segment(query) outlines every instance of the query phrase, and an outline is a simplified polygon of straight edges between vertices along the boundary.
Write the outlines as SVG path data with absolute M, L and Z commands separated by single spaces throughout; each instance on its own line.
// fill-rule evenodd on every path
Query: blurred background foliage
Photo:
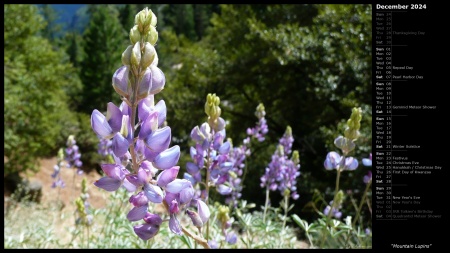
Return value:
M 308 204 L 315 189 L 332 194 L 335 174 L 324 170 L 323 162 L 328 151 L 336 151 L 332 141 L 341 134 L 353 107 L 361 107 L 363 111 L 361 126 L 362 137 L 358 141 L 358 147 L 353 155 L 359 159 L 370 156 L 372 139 L 372 85 L 371 81 L 372 15 L 371 5 L 355 4 L 334 5 L 288 4 L 221 5 L 217 4 L 168 4 L 86 5 L 77 12 L 69 26 L 63 27 L 56 22 L 58 14 L 50 5 L 32 5 L 6 4 L 4 8 L 4 148 L 4 177 L 21 172 L 36 172 L 38 158 L 56 155 L 58 147 L 64 146 L 67 136 L 74 134 L 81 151 L 85 171 L 98 169 L 97 138 L 90 127 L 90 115 L 95 108 L 105 112 L 107 102 L 119 103 L 120 99 L 111 86 L 112 75 L 121 64 L 121 54 L 129 43 L 128 35 L 137 12 L 148 6 L 157 15 L 159 39 L 156 45 L 160 67 L 166 76 L 165 90 L 156 96 L 156 100 L 164 99 L 168 109 L 167 120 L 172 129 L 173 145 L 178 144 L 183 153 L 179 164 L 183 171 L 189 158 L 190 130 L 205 121 L 204 104 L 207 93 L 216 93 L 221 99 L 222 117 L 228 122 L 227 135 L 236 147 L 241 144 L 247 128 L 254 126 L 257 120 L 253 113 L 260 102 L 264 104 L 270 132 L 264 143 L 252 143 L 252 154 L 247 163 L 247 176 L 244 183 L 243 198 L 262 205 L 264 198 L 259 185 L 260 179 L 287 125 L 291 125 L 295 141 L 292 149 L 300 151 L 301 174 L 297 187 L 301 196 L 295 203 L 296 212 L 304 212 L 308 217 Z M 362 177 L 368 171 L 361 165 L 359 170 L 347 173 L 341 178 L 342 189 L 352 189 L 355 195 L 363 189 Z M 282 198 L 274 191 L 271 196 L 274 206 Z

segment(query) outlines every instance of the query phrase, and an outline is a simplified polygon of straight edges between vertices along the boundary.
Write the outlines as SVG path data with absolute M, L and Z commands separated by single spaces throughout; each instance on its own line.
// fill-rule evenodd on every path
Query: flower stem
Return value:
M 131 123 L 131 135 L 133 140 L 134 140 L 134 131 L 136 114 L 137 105 L 135 101 L 132 101 L 131 106 Z M 132 159 L 132 167 L 134 172 L 137 173 L 138 171 L 137 165 L 138 167 L 138 165 L 135 152 L 134 149 L 134 141 L 131 143 L 130 147 L 130 151 Z
M 371 179 L 367 184 L 362 198 L 358 209 L 354 220 L 353 221 L 352 226 L 354 227 L 356 224 L 356 222 L 359 218 L 361 210 L 367 196 L 367 193 L 371 185 L 371 181 L 372 183 Z
M 206 168 L 206 177 L 205 181 L 206 185 L 206 193 L 205 204 L 208 205 L 209 205 L 209 182 L 210 174 L 209 167 L 209 163 L 208 161 Z M 206 225 L 206 235 L 205 237 L 207 241 L 209 238 L 209 218 Z M 208 160 L 209 162 L 209 159 Z
M 326 223 L 327 225 L 330 221 L 333 210 L 336 205 L 336 200 L 339 189 L 340 172 L 341 172 L 339 168 L 337 169 L 336 184 L 335 191 L 332 205 L 331 206 L 328 214 L 327 216 Z M 322 249 L 325 242 L 325 233 L 323 233 L 321 245 L 321 247 Z M 345 161 L 345 157 L 342 157 L 342 160 Z
M 265 220 L 268 207 L 269 199 L 269 188 L 270 187 L 266 186 L 266 198 L 264 212 L 263 217 L 263 221 L 265 224 Z
M 210 248 L 209 244 L 208 244 L 206 239 L 200 237 L 192 233 L 188 230 L 182 226 L 181 227 L 181 228 L 184 234 L 192 238 L 197 242 L 203 246 L 204 248 L 209 249 L 211 249 Z
M 282 227 L 284 231 L 285 227 L 287 218 L 288 211 L 289 195 L 286 195 L 285 193 L 284 200 L 284 212 L 283 227 Z

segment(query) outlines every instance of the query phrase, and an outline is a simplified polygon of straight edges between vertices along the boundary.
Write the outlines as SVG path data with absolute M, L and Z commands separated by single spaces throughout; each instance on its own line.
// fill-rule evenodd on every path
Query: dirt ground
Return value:
M 64 209 L 74 210 L 75 208 L 74 200 L 80 196 L 81 192 L 81 183 L 83 178 L 86 178 L 89 197 L 89 202 L 92 207 L 96 209 L 104 207 L 106 204 L 107 197 L 109 193 L 93 185 L 95 181 L 102 177 L 94 169 L 89 173 L 84 173 L 80 175 L 76 175 L 76 170 L 68 168 L 61 168 L 61 177 L 65 183 L 65 188 L 50 188 L 54 180 L 51 176 L 54 170 L 53 168 L 57 163 L 56 157 L 51 158 L 43 159 L 40 161 L 41 165 L 41 169 L 37 173 L 30 175 L 21 175 L 28 179 L 30 183 L 33 182 L 39 182 L 42 186 L 42 197 L 41 202 L 44 206 L 58 203 L 58 200 L 64 202 Z

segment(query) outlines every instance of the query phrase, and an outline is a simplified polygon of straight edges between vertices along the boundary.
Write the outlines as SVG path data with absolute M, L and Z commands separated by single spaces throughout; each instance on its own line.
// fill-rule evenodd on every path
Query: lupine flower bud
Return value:
M 198 199 L 197 202 L 197 207 L 198 213 L 200 217 L 204 224 L 205 223 L 208 221 L 208 220 L 210 216 L 210 211 L 208 206 L 202 200 Z
M 256 109 L 255 116 L 259 119 L 260 119 L 265 116 L 266 112 L 265 114 L 265 108 L 263 104 L 264 103 L 260 103 L 257 107 Z
M 130 98 L 131 88 L 129 84 L 129 67 L 125 65 L 116 70 L 116 71 L 113 76 L 112 81 L 112 85 L 115 91 L 120 95 L 128 99 Z
M 221 205 L 218 209 L 218 214 L 217 218 L 221 223 L 221 224 L 225 225 L 230 219 L 229 215 L 229 211 L 230 211 L 228 206 Z
M 360 135 L 359 128 L 360 130 L 360 122 L 362 118 L 362 112 L 361 108 L 356 108 L 356 107 L 352 109 L 352 113 L 349 120 L 347 122 L 347 128 L 346 128 L 344 133 L 345 137 L 346 137 L 351 140 L 357 140 Z
M 127 66 L 130 66 L 131 64 L 131 56 L 133 48 L 133 45 L 131 45 L 126 48 L 126 49 L 122 54 L 122 63 Z
M 58 151 L 58 159 L 63 160 L 64 158 L 64 153 L 63 148 L 60 148 Z
M 157 16 L 151 11 L 153 10 L 148 10 L 151 12 L 151 16 L 152 16 L 150 25 L 153 27 L 156 27 L 157 21 Z
M 215 95 L 217 94 L 208 94 L 207 96 L 207 100 L 205 104 L 205 112 L 210 118 L 214 120 L 220 117 L 221 111 L 220 107 L 219 106 L 220 102 L 220 98 Z
M 158 33 L 155 27 L 154 26 L 150 26 L 150 29 L 145 39 L 145 41 L 151 44 L 151 45 L 155 45 L 158 39 Z
M 344 154 L 348 154 L 350 152 L 354 149 L 356 145 L 355 144 L 351 139 L 341 136 L 340 136 L 335 139 L 334 144 L 343 151 Z
M 145 42 L 144 47 L 144 54 L 142 55 L 140 65 L 142 70 L 143 70 L 150 66 L 154 59 L 156 54 L 156 51 L 153 45 L 148 42 Z
M 291 159 L 296 165 L 300 163 L 300 161 L 299 152 L 296 150 L 294 151 L 293 152 Z
M 189 210 L 188 208 L 186 211 L 186 213 L 191 219 L 193 223 L 193 225 L 197 227 L 197 228 L 201 228 L 203 226 L 203 222 L 197 212 Z
M 131 29 L 130 30 L 130 40 L 132 45 L 133 45 L 141 40 L 141 34 L 138 29 L 138 26 L 136 25 Z
M 139 66 L 141 60 L 141 56 L 140 43 L 136 43 L 133 48 L 132 51 L 130 61 L 132 66 L 136 68 Z
M 139 32 L 142 34 L 147 34 L 150 28 L 150 26 L 152 22 L 153 12 L 148 9 L 149 8 L 146 8 L 141 11 L 135 16 L 135 24 L 138 25 Z
M 342 203 L 344 199 L 344 194 L 342 190 L 340 190 L 336 195 L 336 206 L 340 206 Z

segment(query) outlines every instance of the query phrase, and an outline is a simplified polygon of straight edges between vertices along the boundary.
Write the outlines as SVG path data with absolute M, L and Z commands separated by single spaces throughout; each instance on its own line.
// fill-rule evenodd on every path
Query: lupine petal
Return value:
M 220 146 L 219 151 L 220 154 L 228 154 L 230 150 L 231 147 L 230 142 L 229 143 L 228 141 L 224 143 Z
M 125 101 L 123 101 L 119 107 L 120 111 L 121 109 L 122 115 L 126 115 L 131 116 L 131 109 Z
M 191 181 L 189 181 L 185 179 L 176 179 L 166 185 L 166 191 L 169 192 L 176 194 L 180 192 L 184 189 L 190 186 L 192 186 L 190 182 Z
M 235 233 L 233 232 L 231 232 L 227 234 L 226 239 L 227 243 L 231 244 L 232 245 L 236 243 L 237 241 L 237 237 Z
M 217 121 L 217 126 L 215 130 L 218 131 L 224 131 L 225 129 L 226 122 L 225 121 L 223 118 L 219 117 Z
M 145 205 L 146 207 L 148 203 L 148 199 L 145 195 L 142 191 L 135 195 L 133 195 L 129 198 L 129 202 L 135 206 L 136 207 L 143 206 Z
M 345 159 L 345 169 L 348 170 L 354 170 L 358 167 L 359 163 L 358 163 L 357 159 L 356 159 L 352 157 L 349 157 Z
M 178 201 L 176 200 L 178 199 L 173 199 L 169 206 L 169 213 L 171 214 L 175 214 L 179 213 L 180 210 Z
M 334 142 L 335 145 L 342 150 L 346 150 L 348 152 L 352 151 L 355 147 L 356 146 L 354 142 L 346 137 L 340 136 L 336 138 Z
M 149 200 L 150 201 L 154 203 L 161 203 L 163 199 L 163 194 L 161 190 L 158 186 L 154 186 L 150 184 L 145 184 L 144 187 L 144 192 L 146 196 Z
M 138 207 L 134 207 L 129 211 L 127 215 L 127 219 L 130 221 L 137 221 L 143 219 L 147 211 L 148 206 L 146 205 L 145 205 Z
M 152 108 L 154 105 L 154 96 L 152 95 L 150 95 L 138 102 L 138 116 L 140 121 L 142 121 L 146 119 L 146 118 L 152 110 Z
M 155 158 L 153 162 L 154 166 L 158 168 L 158 169 L 165 170 L 172 167 L 177 164 L 180 157 L 180 149 L 178 145 L 175 145 L 175 146 L 162 152 Z
M 139 132 L 139 139 L 143 140 L 152 133 L 152 131 L 156 130 L 157 129 L 158 121 L 157 123 L 158 116 L 157 112 L 151 112 L 142 123 Z
M 186 169 L 189 174 L 193 175 L 197 173 L 200 169 L 197 165 L 191 162 L 187 162 L 186 165 Z
M 112 81 L 112 86 L 114 87 L 115 91 L 121 95 L 126 97 L 130 95 L 128 92 L 128 79 L 129 69 L 127 66 L 123 66 L 116 70 L 116 71 L 113 76 Z
M 232 192 L 232 188 L 224 185 L 222 184 L 221 184 L 217 187 L 217 191 L 222 195 L 227 195 L 231 193 Z
M 209 208 L 201 199 L 197 199 L 197 207 L 198 213 L 200 217 L 204 224 L 205 223 L 208 221 L 208 220 L 210 216 L 210 212 Z
M 167 149 L 170 143 L 171 137 L 171 128 L 168 126 L 165 127 L 157 130 L 147 137 L 145 141 L 146 146 L 152 151 L 155 152 L 161 152 Z
M 101 167 L 103 171 L 107 176 L 120 181 L 124 179 L 125 175 L 125 174 L 122 169 L 121 165 L 113 164 L 102 164 Z
M 151 162 L 157 157 L 155 156 L 158 156 L 160 152 L 155 152 L 151 150 L 146 146 L 144 150 L 144 154 L 146 159 Z
M 362 161 L 364 166 L 372 166 L 372 160 L 367 158 L 363 158 Z
M 129 143 L 127 139 L 122 136 L 122 134 L 118 133 L 117 132 L 113 139 L 112 147 L 113 151 L 116 156 L 121 157 L 126 154 L 127 150 L 128 152 Z
M 133 227 L 134 231 L 140 238 L 144 240 L 148 240 L 155 236 L 159 231 L 159 229 L 160 227 L 156 225 L 144 224 L 140 224 L 142 225 L 137 225 Z
M 138 170 L 138 174 L 130 174 L 126 176 L 126 179 L 131 183 L 137 187 L 142 186 L 147 182 L 147 178 L 148 176 L 146 171 L 141 167 Z
M 166 191 L 165 198 L 164 196 L 164 201 L 169 204 L 170 203 L 172 203 L 172 201 L 178 199 L 179 195 L 180 194 L 176 194 L 172 193 Z
M 192 185 L 195 185 L 196 181 L 194 177 L 190 174 L 185 172 L 183 175 L 183 178 L 191 182 Z
M 155 106 L 154 110 L 158 112 L 158 122 L 160 128 L 164 123 L 166 119 L 167 109 L 166 110 L 166 105 L 164 100 L 160 100 Z
M 221 172 L 226 172 L 232 169 L 233 167 L 233 163 L 231 162 L 225 162 L 220 164 L 220 168 Z
M 182 232 L 180 224 L 175 214 L 171 214 L 173 215 L 170 215 L 169 223 L 169 227 L 172 232 L 179 235 L 182 235 Z
M 150 161 L 149 161 L 146 160 L 141 163 L 141 167 L 147 174 L 147 178 L 151 178 L 154 177 L 159 170 L 156 168 L 154 168 L 154 167 Z
M 143 219 L 146 223 L 151 225 L 155 225 L 159 226 L 162 222 L 162 221 L 161 217 L 157 214 L 153 214 L 148 212 L 145 215 L 145 217 Z
M 107 113 L 106 118 L 113 132 L 116 132 L 120 131 L 122 124 L 122 118 L 123 116 L 121 110 L 115 105 L 111 102 L 110 101 L 107 105 Z
M 138 98 L 143 98 L 147 97 L 151 89 L 152 85 L 152 73 L 150 69 L 148 68 L 147 68 L 140 82 L 139 83 L 138 94 Z
M 158 175 L 157 179 L 157 183 L 160 187 L 164 187 L 169 183 L 173 181 L 177 177 L 179 170 L 180 166 L 176 166 L 169 169 L 167 169 L 163 171 Z
M 204 140 L 204 137 L 201 132 L 198 126 L 196 126 L 191 130 L 190 137 L 196 142 L 200 142 Z
M 183 205 L 189 202 L 194 196 L 195 192 L 192 186 L 191 186 L 184 189 L 179 193 L 180 195 L 179 200 L 181 205 Z
M 209 240 L 208 242 L 208 246 L 209 245 L 211 249 L 218 249 L 219 247 L 218 248 L 218 243 L 214 240 Z
M 123 187 L 129 192 L 135 192 L 137 188 L 136 186 L 128 181 L 126 177 L 123 181 Z
M 154 65 L 152 65 L 149 67 L 152 73 L 152 85 L 151 89 L 149 93 L 151 94 L 155 94 L 159 93 L 163 88 L 164 90 L 165 82 L 165 76 L 163 72 L 156 66 Z
M 101 178 L 95 182 L 94 181 L 94 185 L 107 191 L 111 191 L 109 192 L 115 191 L 121 186 L 122 182 L 121 180 L 116 179 L 108 177 L 103 177 Z
M 99 136 L 103 138 L 107 139 L 111 138 L 114 134 L 114 133 L 111 127 L 107 121 L 105 116 L 100 112 L 96 109 L 95 108 L 91 116 L 91 126 L 94 132 Z
M 341 156 L 337 153 L 333 151 L 332 151 L 328 153 L 326 159 L 324 163 L 324 165 L 327 170 L 336 169 L 338 166 L 341 160 Z

